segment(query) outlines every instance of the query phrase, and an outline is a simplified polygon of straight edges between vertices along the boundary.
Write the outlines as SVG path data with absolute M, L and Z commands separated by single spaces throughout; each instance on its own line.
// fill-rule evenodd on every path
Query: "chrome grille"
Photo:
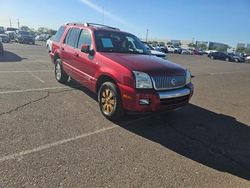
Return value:
M 186 82 L 186 77 L 184 76 L 153 76 L 152 79 L 154 87 L 157 90 L 163 90 L 170 89 L 174 89 L 182 87 L 184 87 Z

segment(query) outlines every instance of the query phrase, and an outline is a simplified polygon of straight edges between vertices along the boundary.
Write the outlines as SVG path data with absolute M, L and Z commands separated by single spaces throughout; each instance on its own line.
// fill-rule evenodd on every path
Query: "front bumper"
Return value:
M 163 91 L 147 90 L 137 90 L 120 86 L 122 101 L 124 109 L 134 112 L 154 112 L 166 110 L 172 110 L 183 106 L 187 104 L 188 104 L 189 101 L 193 94 L 193 86 L 191 82 L 190 84 L 189 84 L 183 88 L 172 90 Z M 145 100 L 150 101 L 147 103 L 141 103 L 142 99 L 144 102 Z
M 190 95 L 191 91 L 189 88 L 180 88 L 182 89 L 177 89 L 168 91 L 158 92 L 160 100 L 165 99 L 169 99 L 181 97 L 185 96 Z

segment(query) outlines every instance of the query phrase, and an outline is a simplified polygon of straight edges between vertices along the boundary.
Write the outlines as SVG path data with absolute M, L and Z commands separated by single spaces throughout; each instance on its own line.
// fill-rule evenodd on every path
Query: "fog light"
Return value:
M 140 99 L 139 102 L 140 105 L 149 105 L 150 103 L 150 99 Z

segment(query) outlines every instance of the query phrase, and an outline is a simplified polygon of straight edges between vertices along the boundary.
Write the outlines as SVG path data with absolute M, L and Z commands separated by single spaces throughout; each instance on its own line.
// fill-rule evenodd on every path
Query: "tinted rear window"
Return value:
M 53 41 L 58 42 L 59 42 L 65 30 L 65 27 L 63 26 L 61 26 L 56 33 L 54 37 Z

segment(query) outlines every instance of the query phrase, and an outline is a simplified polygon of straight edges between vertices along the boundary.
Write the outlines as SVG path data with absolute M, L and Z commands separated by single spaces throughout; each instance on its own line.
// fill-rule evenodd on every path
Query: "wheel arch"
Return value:
M 118 81 L 111 76 L 106 74 L 103 74 L 99 76 L 96 82 L 95 89 L 95 90 L 97 94 L 100 88 L 103 83 L 108 81 L 114 83 L 118 88 L 117 82 Z M 119 88 L 118 89 L 119 91 Z
M 59 60 L 60 58 L 60 57 L 56 52 L 53 59 L 54 64 L 58 58 Z

